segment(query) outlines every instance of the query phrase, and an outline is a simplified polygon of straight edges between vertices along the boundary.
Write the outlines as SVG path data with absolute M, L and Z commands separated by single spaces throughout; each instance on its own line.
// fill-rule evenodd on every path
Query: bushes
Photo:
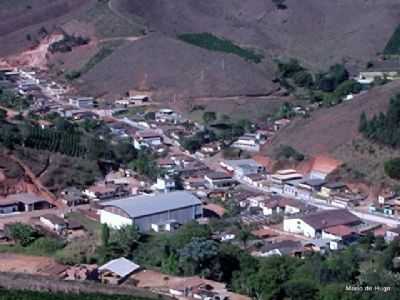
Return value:
M 229 40 L 217 37 L 210 33 L 188 33 L 184 34 L 178 35 L 178 38 L 183 41 L 199 47 L 214 51 L 229 53 L 237 55 L 249 61 L 256 63 L 260 63 L 264 56 L 257 54 L 252 50 L 239 47 Z

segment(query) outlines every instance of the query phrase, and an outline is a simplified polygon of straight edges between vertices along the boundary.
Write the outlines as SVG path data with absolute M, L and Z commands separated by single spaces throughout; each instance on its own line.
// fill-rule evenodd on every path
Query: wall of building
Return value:
M 18 206 L 16 205 L 9 205 L 11 206 L 6 206 L 0 207 L 0 214 L 7 214 L 12 213 L 18 211 Z
M 100 210 L 100 223 L 103 224 L 107 224 L 109 227 L 117 229 L 127 225 L 132 225 L 133 221 L 129 218 L 121 216 L 117 214 L 109 212 L 104 210 Z
M 299 234 L 305 235 L 303 236 L 314 238 L 316 234 L 315 230 L 312 227 L 305 223 L 300 219 L 285 219 L 283 225 L 284 231 Z
M 141 231 L 147 231 L 151 230 L 151 224 L 155 224 L 169 220 L 176 220 L 178 223 L 183 224 L 187 223 L 195 219 L 196 216 L 202 215 L 202 210 L 201 206 L 192 206 L 183 208 L 151 215 L 138 218 L 135 218 L 134 223 L 138 226 Z

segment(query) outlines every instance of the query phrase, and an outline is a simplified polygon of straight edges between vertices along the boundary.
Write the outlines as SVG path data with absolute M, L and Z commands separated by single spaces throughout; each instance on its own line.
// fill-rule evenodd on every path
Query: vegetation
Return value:
M 97 64 L 113 53 L 114 50 L 112 48 L 103 46 L 92 58 L 91 56 L 90 60 L 78 71 L 82 74 L 86 73 L 91 69 Z
M 362 86 L 356 81 L 349 78 L 349 74 L 344 65 L 338 64 L 332 65 L 327 71 L 314 74 L 308 71 L 295 59 L 291 59 L 286 62 L 282 61 L 278 61 L 278 80 L 282 86 L 290 92 L 294 92 L 299 88 L 305 92 L 311 103 L 320 102 L 328 106 L 336 105 L 336 104 L 341 103 L 344 97 L 349 94 L 357 94 L 362 90 Z
M 5 107 L 8 108 L 23 111 L 21 110 L 25 109 L 29 107 L 31 101 L 26 97 L 21 96 L 17 94 L 13 91 L 0 88 L 0 105 Z
M 61 293 L 47 292 L 27 291 L 5 290 L 1 290 L 0 292 L 2 300 L 90 300 L 94 299 L 101 300 L 142 300 L 147 299 L 129 295 L 120 295 L 112 294 L 114 295 L 94 294 L 83 294 Z
M 285 4 L 285 0 L 272 0 L 272 2 L 276 5 L 277 9 L 281 9 L 282 10 L 287 9 L 287 5 Z
M 217 120 L 217 116 L 215 112 L 207 111 L 205 112 L 204 112 L 202 117 L 205 124 L 207 125 L 216 121 Z
M 72 51 L 73 48 L 76 47 L 88 44 L 90 40 L 91 39 L 79 36 L 76 36 L 65 34 L 62 40 L 53 43 L 49 46 L 49 50 L 51 53 L 55 53 L 59 52 L 63 53 Z
M 386 113 L 380 113 L 379 115 L 375 115 L 369 120 L 364 112 L 360 115 L 359 130 L 363 135 L 363 136 L 372 141 L 395 148 L 398 148 L 400 145 L 400 94 L 399 94 L 391 98 L 389 106 Z
M 233 42 L 226 39 L 217 37 L 210 33 L 187 33 L 185 34 L 178 35 L 178 38 L 185 42 L 192 44 L 199 47 L 214 51 L 229 53 L 237 55 L 249 61 L 256 63 L 260 63 L 264 57 L 260 54 L 256 54 L 253 50 L 242 48 L 234 44 Z
M 400 54 L 400 25 L 398 25 L 398 26 L 394 32 L 390 39 L 386 45 L 384 50 L 384 54 L 389 55 L 396 55 Z
M 275 156 L 277 160 L 292 160 L 297 161 L 299 162 L 304 160 L 304 154 L 301 153 L 292 147 L 287 145 L 281 145 L 277 150 Z
M 400 179 L 400 158 L 396 158 L 389 160 L 384 163 L 384 168 L 386 175 L 388 175 L 390 178 L 398 180 Z
M 6 226 L 6 234 L 12 239 L 16 242 L 16 245 L 2 245 L 0 248 L 0 252 L 10 252 L 26 254 L 31 255 L 40 255 L 49 256 L 54 254 L 56 250 L 62 249 L 65 245 L 62 241 L 52 238 L 46 237 L 32 227 L 26 224 L 20 223 L 14 223 Z

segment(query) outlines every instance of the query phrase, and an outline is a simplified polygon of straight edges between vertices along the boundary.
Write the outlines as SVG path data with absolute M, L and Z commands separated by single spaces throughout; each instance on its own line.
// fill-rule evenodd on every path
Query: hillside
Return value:
M 286 9 L 281 10 L 276 8 L 272 1 L 258 0 L 245 1 L 237 0 L 223 0 L 219 1 L 207 0 L 200 1 L 194 0 L 181 1 L 177 0 L 114 0 L 115 6 L 122 12 L 142 17 L 150 28 L 160 31 L 171 36 L 188 32 L 210 32 L 234 41 L 239 44 L 263 50 L 270 57 L 280 56 L 295 57 L 312 67 L 317 68 L 344 60 L 352 62 L 364 62 L 383 50 L 399 22 L 400 4 L 397 0 L 384 0 L 376 1 L 354 0 L 350 1 L 290 0 L 285 1 Z
M 280 144 L 289 145 L 304 153 L 311 155 L 327 152 L 334 153 L 336 149 L 351 141 L 358 136 L 358 128 L 361 112 L 365 111 L 369 117 L 377 113 L 386 111 L 391 96 L 400 92 L 400 81 L 395 81 L 380 87 L 375 87 L 367 93 L 356 96 L 352 102 L 345 103 L 329 108 L 323 108 L 313 113 L 310 118 L 304 119 L 297 119 L 281 131 L 272 142 L 272 144 L 266 146 L 266 151 L 269 153 Z
M 0 55 L 7 55 L 34 46 L 40 38 L 40 30 L 43 26 L 49 33 L 61 29 L 73 34 L 86 35 L 92 40 L 86 47 L 78 47 L 71 52 L 47 57 L 54 73 L 66 72 L 79 69 L 95 58 L 95 62 L 76 83 L 83 93 L 114 96 L 124 94 L 128 89 L 151 90 L 162 99 L 189 99 L 197 97 L 217 97 L 271 94 L 277 87 L 271 82 L 275 74 L 275 58 L 297 57 L 306 67 L 318 70 L 337 62 L 345 62 L 349 65 L 363 67 L 367 61 L 375 58 L 378 52 L 382 52 L 399 23 L 400 5 L 397 0 L 351 1 L 285 0 L 286 9 L 278 9 L 272 1 L 254 0 L 244 2 L 239 0 L 203 1 L 189 0 L 185 1 L 171 0 L 115 0 L 105 1 L 83 0 L 22 0 L 15 4 L 10 0 L 0 2 L 0 43 L 4 46 L 0 50 Z M 259 64 L 234 54 L 207 50 L 214 48 L 206 44 L 204 49 L 178 39 L 178 35 L 190 33 L 199 34 L 206 32 L 228 44 L 216 48 L 229 47 L 239 54 L 254 52 L 257 57 L 263 57 Z M 98 59 L 96 55 L 108 42 L 115 42 L 112 55 Z

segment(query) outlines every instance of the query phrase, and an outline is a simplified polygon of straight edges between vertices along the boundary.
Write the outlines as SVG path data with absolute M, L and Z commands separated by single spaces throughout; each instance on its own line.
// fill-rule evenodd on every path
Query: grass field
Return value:
M 253 50 L 240 47 L 234 44 L 232 41 L 225 39 L 217 37 L 210 33 L 187 33 L 178 35 L 178 38 L 183 41 L 202 48 L 213 51 L 229 53 L 237 55 L 249 61 L 256 63 L 261 63 L 263 56 L 254 52 Z

